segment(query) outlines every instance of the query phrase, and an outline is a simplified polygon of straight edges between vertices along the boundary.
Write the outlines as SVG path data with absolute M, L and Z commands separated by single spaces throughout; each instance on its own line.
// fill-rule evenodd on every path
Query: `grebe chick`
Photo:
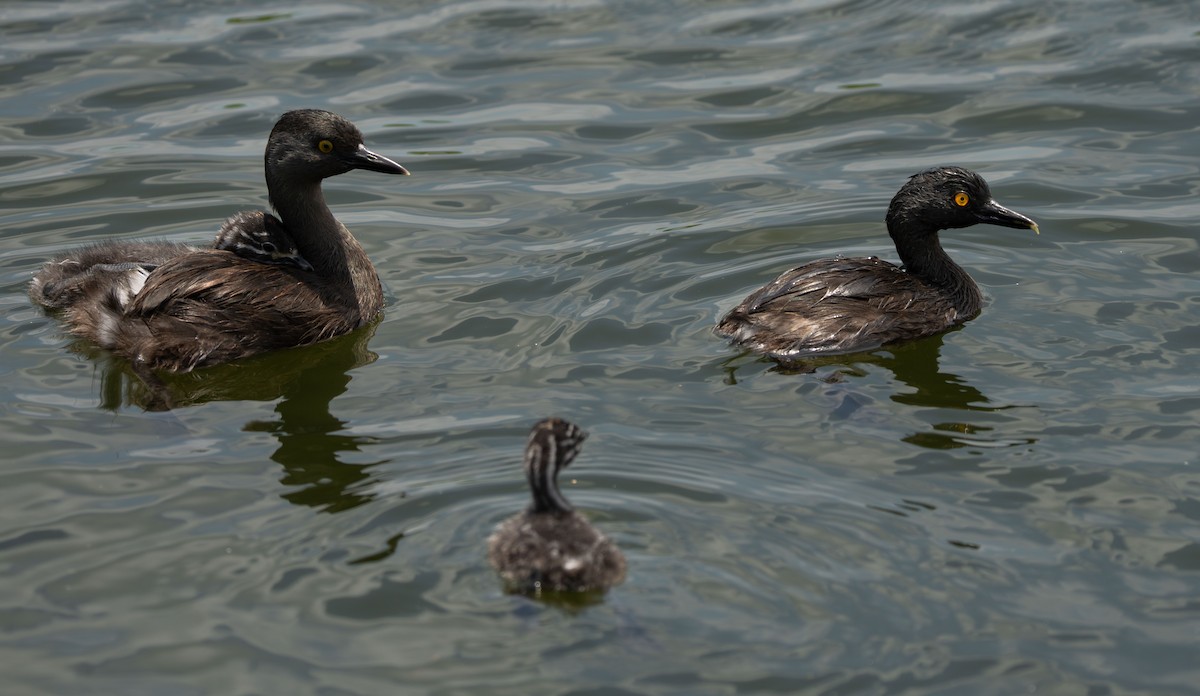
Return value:
M 938 230 L 965 227 L 981 223 L 1039 231 L 1036 222 L 996 203 L 984 178 L 973 172 L 959 167 L 941 167 L 920 172 L 909 179 L 890 202 L 885 221 L 903 266 L 897 266 L 875 257 L 822 259 L 791 269 L 746 298 L 720 321 L 713 331 L 742 346 L 784 361 L 812 355 L 858 352 L 938 333 L 979 315 L 983 295 L 969 275 L 947 255 L 940 244 Z
M 300 262 L 272 263 L 215 248 L 199 249 L 161 243 L 143 243 L 147 257 L 136 257 L 136 244 L 100 245 L 50 261 L 32 280 L 29 293 L 37 304 L 62 311 L 67 330 L 129 359 L 140 375 L 148 368 L 180 372 L 277 349 L 314 343 L 349 332 L 371 321 L 383 308 L 383 293 L 376 271 L 359 243 L 328 209 L 320 186 L 323 179 L 357 169 L 402 175 L 409 174 L 402 166 L 365 148 L 360 131 L 350 121 L 324 110 L 295 110 L 282 115 L 268 138 L 264 159 L 268 195 L 294 248 Z M 65 277 L 67 273 L 88 275 L 89 279 L 73 284 Z M 264 225 L 252 231 L 270 230 L 263 216 Z M 90 271 L 98 263 L 109 267 Z
M 583 592 L 605 590 L 625 579 L 626 559 L 613 542 L 600 532 L 575 510 L 558 489 L 557 474 L 574 460 L 587 434 L 576 426 L 562 419 L 551 418 L 536 423 L 530 434 L 524 455 L 524 468 L 532 493 L 532 503 L 526 510 L 500 523 L 488 540 L 488 558 L 511 591 L 526 593 L 545 591 Z
M 246 258 L 269 264 L 288 265 L 311 271 L 313 267 L 299 252 L 288 234 L 286 227 L 274 216 L 264 211 L 244 211 L 236 214 L 224 222 L 214 241 L 213 248 L 227 250 Z

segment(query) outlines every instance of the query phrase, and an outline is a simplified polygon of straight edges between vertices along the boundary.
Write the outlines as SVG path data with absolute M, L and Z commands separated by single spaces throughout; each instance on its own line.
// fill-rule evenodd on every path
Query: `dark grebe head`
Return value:
M 915 174 L 906 182 L 892 199 L 885 218 L 889 232 L 898 246 L 907 238 L 926 236 L 942 229 L 963 228 L 982 223 L 1039 231 L 1034 221 L 999 204 L 994 200 L 987 183 L 978 173 L 959 167 L 938 167 Z
M 352 122 L 332 112 L 313 109 L 302 109 L 287 112 L 280 117 L 270 134 L 264 156 L 269 190 L 276 184 L 283 185 L 312 182 L 358 169 L 401 175 L 410 174 L 403 166 L 366 148 L 362 134 Z
M 578 454 L 588 434 L 577 426 L 560 418 L 548 418 L 534 425 L 527 442 L 524 460 L 524 468 L 531 490 L 533 498 L 530 510 L 534 512 L 570 511 L 574 508 L 558 489 L 557 477 L 560 470 L 568 467 Z

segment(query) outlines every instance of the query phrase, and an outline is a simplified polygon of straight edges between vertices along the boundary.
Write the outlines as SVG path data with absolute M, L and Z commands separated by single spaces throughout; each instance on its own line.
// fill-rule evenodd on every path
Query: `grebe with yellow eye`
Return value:
M 722 318 L 713 331 L 739 345 L 785 362 L 810 356 L 857 352 L 938 333 L 977 316 L 982 308 L 982 293 L 969 275 L 944 252 L 937 232 L 982 223 L 1039 231 L 1036 222 L 995 202 L 985 179 L 973 172 L 959 167 L 940 167 L 914 174 L 892 199 L 886 215 L 886 225 L 903 265 L 898 266 L 874 257 L 822 259 L 791 269 L 749 296 Z
M 383 293 L 376 271 L 359 243 L 328 209 L 321 188 L 321 180 L 357 169 L 400 175 L 409 174 L 402 166 L 365 148 L 361 132 L 348 120 L 331 112 L 309 109 L 286 112 L 271 130 L 264 157 L 267 189 L 279 220 L 265 213 L 231 219 L 224 231 L 233 233 L 233 243 L 248 242 L 246 249 L 198 248 L 163 242 L 118 242 L 95 245 L 59 257 L 46 264 L 30 283 L 30 295 L 36 303 L 62 312 L 67 330 L 129 359 L 144 380 L 146 369 L 182 372 L 275 349 L 310 344 L 344 334 L 366 324 L 383 310 Z M 287 241 L 282 258 L 276 240 Z M 275 250 L 261 246 L 264 238 Z

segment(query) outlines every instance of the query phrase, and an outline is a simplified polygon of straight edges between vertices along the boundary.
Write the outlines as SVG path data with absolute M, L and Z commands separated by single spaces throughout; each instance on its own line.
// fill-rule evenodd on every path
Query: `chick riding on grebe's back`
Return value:
M 790 270 L 746 298 L 720 321 L 713 331 L 734 343 L 776 359 L 788 361 L 811 356 L 859 352 L 935 334 L 974 318 L 982 308 L 982 294 L 972 278 L 943 251 L 937 231 L 984 223 L 1039 231 L 1036 222 L 996 203 L 986 182 L 978 174 L 955 166 L 926 170 L 911 177 L 893 198 L 886 215 L 887 228 L 903 264 L 902 268 L 874 257 L 821 259 Z
M 264 263 L 282 265 L 292 265 L 305 270 L 313 271 L 313 266 L 301 256 L 283 224 L 272 215 L 264 211 L 244 211 L 236 214 L 225 221 L 214 242 L 213 248 L 230 251 L 243 257 Z

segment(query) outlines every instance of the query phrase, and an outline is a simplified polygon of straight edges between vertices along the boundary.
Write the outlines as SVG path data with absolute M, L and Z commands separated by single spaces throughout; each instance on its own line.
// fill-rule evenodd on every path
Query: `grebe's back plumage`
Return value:
M 557 484 L 558 472 L 572 463 L 587 435 L 578 427 L 562 419 L 552 418 L 537 423 L 531 431 L 525 453 L 524 468 L 532 493 L 532 502 L 526 510 L 502 522 L 488 539 L 488 559 L 511 591 L 528 593 L 543 591 L 570 592 L 602 591 L 624 580 L 627 562 L 617 547 L 574 509 L 560 491 Z
M 811 355 L 834 354 L 870 350 L 891 343 L 933 335 L 977 316 L 982 307 L 982 294 L 970 276 L 943 251 L 937 231 L 983 223 L 1038 230 L 1035 222 L 996 203 L 986 182 L 978 174 L 958 167 L 941 167 L 913 175 L 892 200 L 885 220 L 904 267 L 874 257 L 821 259 L 790 270 L 750 295 L 724 317 L 713 331 L 735 343 L 778 359 L 792 360 Z
M 148 273 L 171 258 L 194 251 L 195 247 L 186 244 L 158 241 L 111 241 L 85 246 L 60 255 L 45 263 L 30 283 L 29 294 L 36 303 L 50 310 L 62 310 L 102 294 L 111 284 L 126 284 L 140 288 L 140 283 L 131 279 L 141 274 L 143 280 Z
M 49 262 L 31 283 L 31 298 L 49 308 L 62 310 L 68 330 L 130 359 L 136 365 L 178 372 L 280 348 L 308 344 L 349 332 L 369 321 L 383 309 L 382 289 L 374 268 L 361 246 L 328 209 L 321 190 L 321 180 L 358 168 L 392 174 L 408 174 L 403 167 L 364 148 L 360 131 L 346 119 L 326 111 L 300 110 L 283 114 L 270 134 L 264 158 L 269 195 L 300 261 L 267 265 L 262 259 L 214 248 L 202 249 L 162 243 L 105 244 Z M 48 292 L 64 283 L 63 268 L 91 277 L 65 293 Z M 141 272 L 132 267 L 115 277 L 111 268 L 124 263 L 141 264 Z M 263 216 L 263 227 L 251 231 L 270 231 Z M 89 265 L 101 265 L 99 274 Z
M 140 289 L 149 273 L 170 259 L 204 248 L 181 243 L 162 241 L 110 241 L 85 246 L 47 262 L 31 283 L 30 295 L 39 305 L 54 310 L 64 309 L 83 300 L 86 296 L 102 294 L 105 288 L 122 286 L 131 298 Z M 244 211 L 236 214 L 224 222 L 211 247 L 233 253 L 250 260 L 279 265 L 289 265 L 312 271 L 312 266 L 299 253 L 283 225 L 273 216 L 263 211 Z

